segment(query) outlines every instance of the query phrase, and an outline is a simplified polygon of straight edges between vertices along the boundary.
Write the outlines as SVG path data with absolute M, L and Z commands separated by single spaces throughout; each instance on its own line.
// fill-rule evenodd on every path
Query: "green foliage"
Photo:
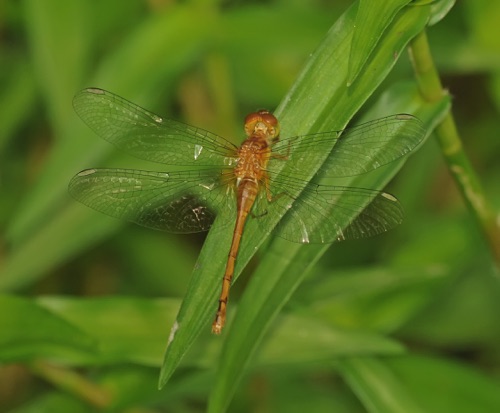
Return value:
M 489 412 L 500 410 L 498 387 L 500 290 L 486 243 L 449 179 L 432 134 L 390 184 L 389 191 L 397 195 L 406 210 L 403 226 L 376 238 L 321 246 L 293 244 L 266 233 L 249 221 L 239 254 L 226 329 L 219 338 L 209 334 L 232 232 L 216 222 L 196 261 L 202 237 L 176 236 L 128 226 L 80 205 L 68 196 L 67 184 L 76 171 L 91 167 L 123 167 L 162 171 L 164 165 L 152 165 L 120 153 L 94 135 L 73 112 L 72 97 L 80 88 L 92 86 L 107 89 L 162 115 L 207 129 L 238 143 L 242 137 L 240 121 L 248 111 L 264 106 L 274 109 L 282 125 L 282 137 L 343 128 L 353 119 L 357 123 L 396 113 L 407 112 L 421 118 L 430 133 L 451 106 L 447 96 L 430 104 L 421 97 L 405 52 L 409 41 L 429 25 L 429 42 L 445 84 L 454 96 L 453 112 L 488 196 L 498 206 L 498 106 L 500 101 L 498 23 L 500 8 L 491 2 L 464 1 L 452 8 L 454 1 L 362 1 L 328 6 L 319 2 L 200 2 L 108 2 L 23 0 L 6 2 L 0 14 L 3 30 L 0 72 L 0 253 L 0 412 L 54 412 L 110 410 L 135 411 L 235 411 L 444 412 Z M 335 184 L 383 190 L 406 162 L 404 158 L 368 174 L 336 180 Z M 321 160 L 303 166 L 312 178 Z M 159 372 L 162 391 L 156 391 Z

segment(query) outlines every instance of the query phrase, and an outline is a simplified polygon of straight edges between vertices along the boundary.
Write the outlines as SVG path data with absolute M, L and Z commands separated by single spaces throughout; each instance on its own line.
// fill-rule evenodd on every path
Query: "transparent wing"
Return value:
M 340 131 L 332 131 L 285 139 L 278 142 L 272 148 L 273 153 L 280 155 L 270 160 L 268 168 L 272 173 L 280 170 L 286 161 L 287 172 L 299 176 L 304 176 L 305 165 L 315 165 L 324 162 L 318 171 L 329 177 L 340 177 L 353 176 L 365 173 L 387 164 L 407 154 L 420 144 L 425 135 L 426 130 L 422 122 L 416 117 L 406 114 L 396 114 L 362 124 L 358 126 Z
M 98 135 L 124 151 L 139 158 L 160 163 L 174 165 L 224 166 L 233 164 L 236 151 L 236 147 L 221 137 L 204 130 L 171 120 L 165 119 L 105 90 L 91 88 L 82 90 L 74 97 L 73 104 L 75 111 L 84 122 Z
M 234 209 L 236 203 L 231 184 L 231 176 L 216 170 L 186 171 L 171 173 L 123 169 L 87 169 L 74 176 L 69 184 L 69 192 L 78 201 L 102 213 L 150 228 L 176 233 L 191 233 L 205 231 L 209 229 L 217 213 L 224 209 Z
M 391 195 L 384 192 L 366 189 L 310 184 L 304 189 L 299 197 L 295 199 L 289 194 L 288 190 L 301 184 L 290 180 L 286 182 L 280 181 L 272 190 L 272 202 L 268 202 L 265 193 L 261 191 L 254 210 L 254 215 L 263 228 L 270 228 L 278 222 L 274 229 L 274 234 L 292 242 L 305 243 L 330 243 L 336 241 L 369 237 L 382 233 L 400 224 L 403 218 L 403 210 L 397 199 Z M 283 219 L 279 219 L 284 214 Z

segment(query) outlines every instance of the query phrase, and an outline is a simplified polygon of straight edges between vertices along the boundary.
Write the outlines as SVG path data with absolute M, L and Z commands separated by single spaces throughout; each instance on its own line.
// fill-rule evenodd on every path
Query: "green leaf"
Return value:
M 242 366 L 247 365 L 264 332 L 280 309 L 327 248 L 323 246 L 308 246 L 292 245 L 281 240 L 275 239 L 246 289 L 228 338 L 224 344 L 221 363 L 211 400 L 211 411 L 221 411 L 227 404 L 244 370 Z M 427 106 L 419 99 L 417 89 L 408 87 L 405 93 L 401 93 L 401 88 L 392 96 L 381 99 L 384 111 L 403 111 L 415 114 L 431 127 L 440 119 L 449 106 L 446 100 L 435 106 Z M 403 162 L 395 162 L 371 174 L 354 178 L 349 182 L 350 186 L 369 188 L 382 188 L 401 166 Z M 340 101 L 339 106 L 344 102 Z
M 217 403 L 226 403 L 234 390 L 243 371 L 242 367 L 248 364 L 264 333 L 270 327 L 274 317 L 328 247 L 323 246 L 292 244 L 276 238 L 267 249 L 267 253 L 246 288 L 228 338 L 224 344 L 221 363 L 214 389 L 214 411 L 223 408 Z M 404 94 L 381 100 L 383 102 L 389 101 L 396 107 L 415 114 L 431 127 L 449 108 L 446 100 L 439 105 L 426 107 L 418 98 L 418 93 L 415 86 Z M 404 161 L 391 163 L 380 171 L 353 178 L 351 187 L 382 188 L 401 166 Z M 389 105 L 383 110 L 391 110 Z
M 122 297 L 82 299 L 59 297 L 41 297 L 35 301 L 6 295 L 0 297 L 0 360 L 6 361 L 53 357 L 72 365 L 97 364 L 134 363 L 150 366 L 160 365 L 165 336 L 164 330 L 160 326 L 171 323 L 178 308 L 178 300 L 153 300 Z
M 424 8 L 411 8 L 398 19 L 387 33 L 387 45 L 370 58 L 366 76 L 350 88 L 346 88 L 347 65 L 355 8 L 351 8 L 332 28 L 327 37 L 310 60 L 290 92 L 276 112 L 282 124 L 282 136 L 294 136 L 322 130 L 335 130 L 342 129 L 375 89 L 394 64 L 394 50 L 402 50 L 407 41 L 425 25 L 427 13 Z M 217 221 L 206 241 L 191 280 L 190 287 L 183 302 L 169 341 L 160 378 L 160 386 L 164 385 L 202 328 L 208 328 L 208 320 L 213 317 L 216 307 L 218 293 L 232 234 L 226 229 L 218 228 Z M 264 239 L 264 235 L 255 222 L 247 222 L 235 272 L 236 278 Z M 278 248 L 269 251 L 267 257 L 285 268 L 282 251 Z M 302 248 L 297 244 L 291 245 L 286 242 L 285 257 L 291 257 Z M 314 262 L 307 253 L 303 262 L 310 264 L 298 266 L 297 270 L 301 272 L 310 267 Z M 309 176 L 313 176 L 320 163 L 303 165 Z M 256 336 L 250 334 L 250 342 L 256 342 Z M 240 332 L 238 335 L 240 343 L 244 335 Z M 308 246 L 310 252 L 318 248 Z M 236 365 L 230 362 L 231 370 Z M 224 370 L 221 374 L 229 373 Z
M 257 358 L 257 362 L 266 366 L 280 364 L 287 365 L 293 363 L 306 363 L 325 362 L 336 357 L 370 354 L 389 355 L 402 354 L 405 348 L 397 342 L 379 335 L 362 331 L 351 331 L 329 326 L 317 320 L 305 317 L 287 315 L 277 319 L 274 327 L 272 336 L 263 345 Z
M 383 0 L 379 1 L 369 0 L 359 0 L 353 35 L 349 57 L 349 74 L 347 80 L 347 85 L 350 86 L 362 72 L 365 64 L 370 56 L 374 52 L 384 33 L 395 17 L 399 10 L 409 3 L 411 0 Z
M 95 350 L 96 341 L 82 330 L 55 314 L 27 299 L 9 296 L 0 296 L 0 361 L 10 361 L 28 359 L 40 357 L 54 357 L 58 359 L 64 359 L 80 353 L 89 353 Z
M 443 349 L 454 348 L 464 349 L 485 348 L 497 349 L 500 338 L 500 291 L 498 287 L 498 278 L 489 261 L 485 251 L 480 246 L 476 252 L 475 262 L 469 266 L 460 265 L 456 267 L 456 248 L 448 260 L 452 265 L 456 274 L 452 282 L 439 293 L 432 297 L 432 302 L 398 331 L 398 335 L 409 341 L 417 341 L 426 345 Z M 462 239 L 468 239 L 468 243 L 473 248 L 474 241 L 481 246 L 479 239 L 475 240 L 470 234 L 463 234 Z M 440 230 L 438 226 L 431 223 L 433 229 Z M 455 223 L 448 223 L 456 228 Z
M 432 2 L 431 9 L 431 17 L 429 21 L 429 26 L 435 25 L 443 19 L 449 12 L 455 4 L 456 0 L 440 0 L 436 2 Z
M 423 413 L 428 411 L 419 405 L 408 391 L 401 379 L 384 363 L 380 359 L 369 357 L 356 357 L 342 360 L 338 362 L 339 370 L 344 379 L 358 396 L 366 408 L 371 413 Z
M 230 335 L 224 344 L 220 369 L 218 373 L 213 395 L 213 411 L 218 411 L 227 403 L 243 371 L 242 366 L 248 363 L 260 340 L 273 318 L 327 248 L 323 246 L 308 246 L 292 245 L 276 238 L 271 245 L 247 288 L 243 297 Z M 380 103 L 383 111 L 402 111 L 413 113 L 427 124 L 430 130 L 449 108 L 449 100 L 444 100 L 436 105 L 428 105 L 419 98 L 417 87 L 398 88 L 396 93 L 383 96 Z M 391 164 L 372 173 L 354 178 L 348 182 L 349 186 L 368 188 L 382 188 L 403 164 L 403 160 Z
M 316 270 L 295 295 L 293 301 L 293 306 L 300 306 L 302 314 L 307 314 L 310 319 L 319 319 L 332 325 L 349 329 L 359 329 L 383 332 L 393 332 L 415 317 L 449 281 L 452 275 L 452 271 L 449 267 L 442 265 L 431 265 L 427 266 L 362 268 L 338 271 L 320 269 Z
M 432 413 L 451 412 L 458 413 L 481 412 L 496 412 L 500 405 L 500 394 L 498 390 L 498 383 L 475 370 L 464 366 L 456 362 L 422 356 L 406 355 L 397 357 L 379 358 L 363 357 L 349 358 L 339 361 L 337 366 L 340 373 L 354 391 L 370 413 L 406 413 L 421 412 Z
M 157 366 L 161 360 L 162 344 L 166 338 L 163 330 L 158 327 L 172 321 L 178 308 L 178 300 L 152 300 L 136 298 L 119 297 L 87 299 L 78 299 L 58 297 L 44 297 L 37 300 L 41 305 L 86 333 L 99 343 L 98 350 L 91 357 L 76 359 L 78 363 L 87 362 L 103 364 L 130 362 L 145 365 Z
M 80 299 L 65 297 L 41 297 L 34 301 L 11 296 L 2 296 L 0 300 L 1 314 L 13 314 L 17 316 L 1 319 L 2 334 L 0 344 L 0 359 L 5 361 L 37 359 L 56 356 L 67 365 L 111 365 L 129 363 L 144 366 L 158 366 L 161 362 L 165 337 L 163 326 L 171 324 L 178 308 L 179 300 L 120 297 Z M 266 366 L 278 364 L 309 363 L 354 354 L 400 354 L 404 349 L 399 343 L 374 333 L 356 332 L 330 327 L 320 322 L 312 322 L 302 317 L 288 315 L 281 318 L 272 337 L 263 348 L 258 361 L 260 365 Z M 212 365 L 215 361 L 214 348 L 205 344 L 190 359 L 191 365 Z M 282 342 L 294 341 L 294 345 L 283 351 Z M 297 334 L 303 339 L 298 341 Z
M 409 354 L 399 357 L 390 357 L 383 360 L 394 375 L 408 390 L 412 398 L 416 400 L 426 413 L 434 413 L 451 412 L 458 413 L 481 412 L 497 412 L 500 408 L 500 396 L 498 378 L 478 370 L 456 360 L 430 356 Z M 393 391 L 389 387 L 387 391 Z

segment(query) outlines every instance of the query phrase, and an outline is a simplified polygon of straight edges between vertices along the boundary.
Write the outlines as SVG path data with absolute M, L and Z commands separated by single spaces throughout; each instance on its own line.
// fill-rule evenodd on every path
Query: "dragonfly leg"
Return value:
M 266 210 L 265 209 L 262 213 L 256 214 L 252 212 L 250 214 L 252 218 L 257 219 L 262 217 L 268 214 L 268 211 Z
M 263 182 L 263 186 L 265 187 L 266 193 L 267 202 L 271 205 L 274 201 L 275 202 L 284 196 L 286 196 L 294 200 L 296 199 L 292 197 L 287 193 L 285 192 L 281 192 L 279 193 L 274 195 L 271 193 L 268 176 L 265 174 L 262 180 Z M 268 214 L 268 210 L 264 208 L 264 210 L 258 213 L 256 213 L 253 211 L 250 212 L 251 217 L 255 219 L 258 219 Z
M 286 154 L 275 153 L 271 153 L 270 159 L 274 159 L 289 160 L 289 157 L 291 149 L 291 141 L 288 141 L 288 145 Z

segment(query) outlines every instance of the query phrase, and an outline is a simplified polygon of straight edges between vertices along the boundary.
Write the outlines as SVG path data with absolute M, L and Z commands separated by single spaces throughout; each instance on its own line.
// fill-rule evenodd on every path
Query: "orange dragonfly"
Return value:
M 319 165 L 317 177 L 345 177 L 366 173 L 410 153 L 423 139 L 426 131 L 421 121 L 409 114 L 392 115 L 341 131 L 329 131 L 279 140 L 280 124 L 272 114 L 264 110 L 249 114 L 245 119 L 246 138 L 239 147 L 212 133 L 183 123 L 163 118 L 105 90 L 90 87 L 78 93 L 73 102 L 76 113 L 98 135 L 124 151 L 139 158 L 163 164 L 198 167 L 194 170 L 170 172 L 157 172 L 127 169 L 86 169 L 74 176 L 69 184 L 69 192 L 74 198 L 97 211 L 147 227 L 174 233 L 193 233 L 208 230 L 218 214 L 224 222 L 234 222 L 234 229 L 216 315 L 211 331 L 218 335 L 224 326 L 230 287 L 240 243 L 247 218 L 256 219 L 263 229 L 274 228 L 274 234 L 292 242 L 305 243 L 330 243 L 334 241 L 367 237 L 387 231 L 402 221 L 402 208 L 395 197 L 385 192 L 358 188 L 323 185 L 307 179 L 304 165 Z

